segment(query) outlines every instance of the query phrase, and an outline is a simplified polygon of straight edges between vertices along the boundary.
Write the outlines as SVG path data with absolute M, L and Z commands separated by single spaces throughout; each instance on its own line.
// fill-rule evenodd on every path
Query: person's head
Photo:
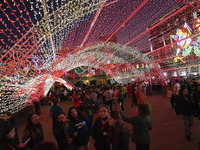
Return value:
M 32 114 L 30 120 L 31 118 L 31 123 L 34 124 L 38 124 L 39 122 L 39 116 L 36 114 Z
M 62 111 L 61 111 L 57 113 L 57 117 L 56 118 L 58 122 L 64 122 L 66 118 L 66 116 L 64 112 Z
M 139 115 L 150 115 L 151 111 L 150 105 L 148 104 L 138 104 L 137 111 Z
M 1 140 L 12 139 L 15 137 L 15 126 L 13 124 L 7 123 L 3 125 L 2 130 L 1 136 Z
M 33 150 L 57 150 L 57 148 L 55 143 L 46 141 L 47 142 L 41 142 L 35 146 L 34 146 Z
M 110 126 L 120 126 L 124 123 L 123 122 L 120 115 L 118 111 L 111 111 L 108 116 L 108 122 Z
M 81 112 L 78 108 L 74 107 L 70 107 L 68 111 L 68 119 L 73 120 L 77 118 L 80 118 L 78 119 L 83 118 L 83 116 Z
M 29 130 L 33 128 L 35 126 L 39 124 L 40 124 L 39 121 L 39 116 L 34 113 L 33 113 L 29 115 L 27 120 L 26 129 Z
M 186 88 L 184 87 L 183 87 L 179 90 L 179 94 L 185 96 L 189 95 L 188 94 L 188 92 Z
M 3 118 L 2 119 L 6 122 L 10 119 L 12 118 L 12 114 L 10 112 L 6 112 L 3 114 Z
M 107 120 L 109 112 L 109 107 L 106 105 L 102 105 L 100 108 L 100 115 L 99 113 L 100 118 L 104 120 L 104 119 Z
M 176 78 L 175 82 L 178 83 L 179 82 Z

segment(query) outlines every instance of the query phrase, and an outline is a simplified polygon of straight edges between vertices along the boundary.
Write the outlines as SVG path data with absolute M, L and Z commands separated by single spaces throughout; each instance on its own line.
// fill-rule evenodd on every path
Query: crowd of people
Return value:
M 57 150 L 89 150 L 89 143 L 91 140 L 97 150 L 129 150 L 129 143 L 130 133 L 129 129 L 125 126 L 124 121 L 132 124 L 133 128 L 132 136 L 132 140 L 136 145 L 137 150 L 149 150 L 150 137 L 148 133 L 152 126 L 150 115 L 150 108 L 149 104 L 143 103 L 137 103 L 137 93 L 142 92 L 141 83 L 136 86 L 136 84 L 124 86 L 119 85 L 115 86 L 106 85 L 106 86 L 99 88 L 90 88 L 82 90 L 73 90 L 71 98 L 74 102 L 74 106 L 70 107 L 67 116 L 64 112 L 63 109 L 59 104 L 59 98 L 55 95 L 51 96 L 50 118 L 52 119 L 52 131 L 57 143 L 57 148 L 53 142 L 44 141 L 43 127 L 39 120 L 39 115 L 35 113 L 30 114 L 28 117 L 25 129 L 24 128 L 21 141 L 18 136 L 18 128 L 17 121 L 10 112 L 6 112 L 0 122 L 0 129 L 1 133 L 0 140 L 0 149 L 5 150 L 34 150 L 43 148 L 49 146 L 49 150 L 55 147 Z M 133 105 L 131 106 L 137 105 L 138 109 L 138 116 L 128 118 L 123 115 L 124 110 L 123 103 L 125 99 Z M 99 117 L 94 120 L 93 115 L 95 113 L 99 113 Z M 114 110 L 113 111 L 113 106 L 118 109 Z M 137 132 L 133 129 L 137 128 Z
M 191 139 L 191 134 L 192 136 L 191 130 L 190 130 L 193 124 L 193 117 L 198 117 L 196 118 L 200 119 L 200 84 L 197 83 L 195 79 L 194 77 L 190 83 L 189 79 L 179 80 L 175 80 L 174 82 L 170 82 L 168 86 L 168 90 L 167 94 L 170 99 L 170 101 L 172 108 L 175 108 L 175 111 L 178 116 L 179 116 L 183 123 L 185 132 L 186 134 L 186 138 L 189 142 Z
M 152 128 L 152 121 L 150 115 L 150 106 L 147 102 L 144 82 L 137 83 L 120 86 L 119 84 L 114 86 L 108 85 L 100 87 L 92 87 L 80 90 L 76 89 L 71 92 L 71 95 L 64 97 L 59 97 L 59 95 L 50 94 L 49 99 L 50 108 L 49 113 L 52 120 L 52 131 L 57 143 L 57 144 L 50 142 L 44 140 L 43 127 L 39 120 L 39 115 L 37 112 L 29 114 L 25 129 L 23 130 L 22 139 L 19 139 L 18 132 L 18 125 L 17 121 L 10 112 L 5 112 L 0 120 L 0 149 L 5 150 L 35 150 L 44 149 L 44 147 L 50 147 L 46 149 L 53 150 L 90 150 L 89 143 L 91 140 L 96 150 L 129 150 L 129 140 L 131 134 L 131 141 L 134 142 L 137 150 L 149 150 L 150 138 L 149 132 Z M 193 79 L 191 83 L 186 79 L 182 82 L 175 80 L 174 83 L 169 83 L 167 95 L 170 99 L 171 106 L 175 109 L 176 114 L 180 117 L 183 123 L 186 135 L 186 139 L 190 141 L 191 139 L 191 128 L 193 124 L 193 116 L 194 116 L 200 119 L 200 85 Z M 127 117 L 124 114 L 125 109 L 123 105 L 125 100 L 130 103 L 132 107 L 137 106 L 137 116 Z M 68 113 L 66 115 L 63 109 L 59 104 L 60 100 L 66 101 L 61 98 L 66 98 L 73 101 L 74 105 L 68 109 Z M 124 122 L 130 123 L 132 126 L 132 132 L 125 126 Z M 93 118 L 93 113 L 99 113 L 99 117 Z

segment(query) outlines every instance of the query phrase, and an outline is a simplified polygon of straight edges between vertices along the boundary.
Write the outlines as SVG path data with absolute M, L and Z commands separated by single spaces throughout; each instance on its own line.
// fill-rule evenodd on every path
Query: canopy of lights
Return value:
M 86 66 L 102 70 L 111 76 L 119 83 L 125 84 L 129 83 L 138 78 L 144 79 L 149 78 L 150 73 L 161 80 L 163 84 L 167 83 L 168 77 L 162 72 L 170 70 L 176 70 L 182 68 L 186 70 L 189 66 L 195 67 L 199 67 L 200 48 L 200 27 L 199 2 L 190 0 L 124 0 L 11 0 L 13 1 L 2 0 L 0 3 L 0 104 L 0 113 L 7 111 L 14 113 L 20 110 L 31 103 L 45 97 L 54 82 L 60 82 L 71 90 L 75 86 L 67 80 L 60 77 L 67 72 L 78 67 Z M 192 19 L 189 23 L 182 12 L 189 9 L 193 14 Z

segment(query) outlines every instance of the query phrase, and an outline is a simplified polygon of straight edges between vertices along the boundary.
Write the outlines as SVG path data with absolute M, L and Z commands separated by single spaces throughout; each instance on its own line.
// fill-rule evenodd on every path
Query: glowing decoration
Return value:
M 13 113 L 18 111 L 29 104 L 34 100 L 38 100 L 46 94 L 50 85 L 53 81 L 59 81 L 65 83 L 65 81 L 60 81 L 59 77 L 65 74 L 72 69 L 83 66 L 90 66 L 87 68 L 99 68 L 109 74 L 120 83 L 126 83 L 131 82 L 133 78 L 142 77 L 151 69 L 158 70 L 158 75 L 160 69 L 153 61 L 153 59 L 143 54 L 141 50 L 145 51 L 148 44 L 145 42 L 146 38 L 146 27 L 152 22 L 160 18 L 160 14 L 164 15 L 170 9 L 176 8 L 180 4 L 171 0 L 142 1 L 138 0 L 132 1 L 126 0 L 121 3 L 120 1 L 92 0 L 70 0 L 66 1 L 62 0 L 27 0 L 26 2 L 23 0 L 15 0 L 9 1 L 3 0 L 0 5 L 0 13 L 1 17 L 0 21 L 2 26 L 0 30 L 0 82 L 0 90 L 2 91 L 0 99 L 0 107 L 1 113 L 9 110 Z M 152 68 L 134 68 L 135 63 L 141 64 L 141 62 L 152 66 Z M 109 40 L 115 37 L 114 43 L 101 43 Z M 137 43 L 137 48 L 131 48 L 132 43 Z M 91 74 L 95 72 L 90 69 L 88 70 Z M 101 35 L 105 39 L 98 40 Z M 128 68 L 123 72 L 120 71 L 124 68 Z M 153 10 L 150 7 L 155 6 Z M 108 34 L 107 38 L 103 36 Z M 159 76 L 165 80 L 165 77 Z M 122 46 L 129 45 L 130 47 Z
M 52 77 L 53 76 L 49 76 L 45 82 L 44 89 L 45 89 L 44 92 L 44 96 L 46 96 L 49 91 L 49 90 L 53 84 L 54 82 L 58 82 L 61 83 L 67 88 L 71 90 L 74 88 L 74 85 L 70 85 L 68 82 L 70 81 L 65 81 L 64 79 Z
M 177 77 L 177 72 L 174 72 L 173 75 L 175 77 Z
M 164 76 L 168 77 L 167 76 L 167 72 L 163 72 Z
M 182 71 L 180 74 L 180 76 L 186 76 L 186 71 Z
M 82 74 L 87 70 L 83 69 L 82 69 L 79 67 L 75 69 L 75 73 L 78 74 Z
M 80 66 L 82 67 L 78 67 L 75 69 L 75 73 L 79 75 L 79 74 L 83 74 L 84 72 L 88 71 L 88 73 L 95 72 L 95 70 L 89 67 L 84 67 Z
M 175 63 L 176 62 L 179 60 L 183 61 L 181 62 L 186 62 L 182 59 L 185 57 L 180 57 L 179 54 L 181 50 L 187 48 L 189 45 L 191 41 L 191 39 L 189 38 L 185 40 L 182 39 L 184 39 L 191 35 L 191 30 L 188 25 L 189 24 L 185 23 L 183 29 L 178 29 L 176 33 L 176 35 L 172 35 L 170 36 L 171 40 L 172 43 L 172 37 L 175 41 L 179 41 L 181 42 L 177 42 L 177 48 L 176 57 L 174 59 Z
M 196 46 L 200 46 L 196 41 L 191 38 L 188 37 L 192 34 L 192 30 L 187 23 L 185 23 L 183 29 L 178 29 L 176 33 L 176 35 L 172 35 L 170 36 L 171 40 L 171 43 L 173 38 L 176 42 L 177 40 L 177 48 L 176 57 L 174 59 L 175 62 L 179 62 L 177 61 L 179 60 L 185 63 L 184 58 L 185 57 L 190 54 L 191 50 L 194 47 L 191 47 L 191 45 Z M 180 55 L 180 52 L 182 49 L 183 53 L 181 57 Z M 185 52 L 184 50 L 185 48 Z
M 194 26 L 194 28 L 196 28 L 199 33 L 200 31 L 200 18 L 199 17 L 195 19 L 196 23 Z

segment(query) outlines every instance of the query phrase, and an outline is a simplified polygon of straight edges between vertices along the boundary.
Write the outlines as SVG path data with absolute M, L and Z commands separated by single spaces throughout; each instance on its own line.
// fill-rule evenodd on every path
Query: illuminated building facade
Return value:
M 200 20 L 200 9 L 192 6 L 182 6 L 175 9 L 155 23 L 148 27 L 149 29 L 153 26 L 157 25 L 153 30 L 149 30 L 149 34 L 150 50 L 152 51 L 148 53 L 154 55 L 154 61 L 159 63 L 165 76 L 171 77 L 184 76 L 195 76 L 200 74 L 199 62 L 200 60 L 200 32 L 199 28 Z

